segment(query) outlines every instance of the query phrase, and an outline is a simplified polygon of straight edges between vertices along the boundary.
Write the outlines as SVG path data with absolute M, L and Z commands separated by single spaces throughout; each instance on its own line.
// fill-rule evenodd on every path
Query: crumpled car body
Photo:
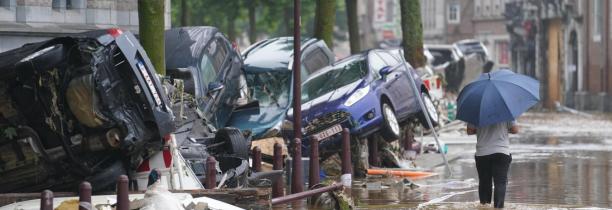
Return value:
M 199 179 L 205 179 L 206 173 L 206 161 L 208 157 L 214 157 L 219 164 L 218 176 L 217 181 L 226 180 L 225 186 L 236 187 L 244 185 L 248 174 L 248 153 L 250 149 L 250 137 L 248 133 L 244 133 L 237 129 L 226 126 L 233 112 L 237 109 L 247 106 L 257 111 L 257 103 L 240 103 L 246 96 L 246 83 L 242 68 L 242 60 L 240 55 L 225 36 L 216 27 L 197 26 L 199 27 L 183 27 L 170 29 L 165 32 L 166 54 L 166 68 L 169 81 L 175 88 L 169 95 L 176 118 L 175 122 L 177 129 L 174 135 L 181 154 Z
M 244 61 L 244 68 L 249 90 L 250 97 L 259 102 L 259 110 L 245 109 L 233 113 L 229 124 L 243 130 L 251 130 L 254 140 L 272 137 L 280 136 L 281 127 L 287 110 L 291 108 L 293 96 L 292 94 L 293 82 L 292 68 L 293 54 L 293 37 L 279 37 L 261 41 L 251 46 L 243 53 Z M 335 59 L 333 54 L 323 41 L 311 38 L 306 38 L 301 41 L 302 53 L 301 82 L 305 81 L 309 75 L 333 63 Z
M 130 33 L 115 29 L 88 32 L 31 44 L 0 54 L 0 128 L 4 134 L 0 139 L 0 192 L 38 192 L 43 189 L 62 190 L 73 190 L 81 180 L 90 181 L 96 191 L 112 187 L 115 181 L 114 177 L 136 168 L 144 159 L 161 150 L 164 136 L 174 131 L 173 116 L 165 93 L 150 61 L 136 38 Z
M 319 71 L 302 84 L 302 132 L 303 136 L 302 145 L 302 154 L 309 154 L 310 139 L 314 138 L 318 140 L 321 157 L 325 158 L 340 151 L 342 128 L 349 128 L 351 135 L 362 138 L 366 138 L 375 133 L 380 133 L 385 139 L 392 141 L 399 137 L 399 126 L 422 113 L 417 97 L 428 98 L 426 89 L 414 69 L 409 66 L 407 70 L 400 60 L 387 51 L 381 50 L 370 50 L 343 59 Z M 415 95 L 408 73 L 412 75 L 421 95 Z M 393 120 L 388 120 L 388 116 L 385 107 L 387 107 L 393 116 Z M 291 111 L 287 113 L 289 119 L 293 119 Z M 293 132 L 282 132 L 287 135 Z

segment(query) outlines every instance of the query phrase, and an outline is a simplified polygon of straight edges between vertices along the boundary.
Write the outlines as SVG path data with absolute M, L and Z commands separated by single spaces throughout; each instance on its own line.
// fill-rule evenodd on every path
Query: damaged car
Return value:
M 352 136 L 363 139 L 375 134 L 380 134 L 386 141 L 393 141 L 399 138 L 401 125 L 409 122 L 413 119 L 418 118 L 424 127 L 429 128 L 417 97 L 422 98 L 431 121 L 435 126 L 438 122 L 437 112 L 430 98 L 428 91 L 414 69 L 409 65 L 405 66 L 401 61 L 386 50 L 371 50 L 342 59 L 312 75 L 302 85 L 302 133 L 304 137 L 302 141 L 302 154 L 308 154 L 310 139 L 318 139 L 322 159 L 340 151 L 342 128 L 349 128 Z M 415 95 L 413 83 L 418 87 L 419 95 Z M 288 115 L 289 119 L 294 118 L 289 110 Z M 409 74 L 415 80 L 411 83 Z M 291 139 L 290 135 L 285 139 Z M 289 134 L 293 132 L 282 132 Z
M 285 116 L 286 111 L 292 107 L 292 99 L 293 101 L 292 88 L 294 83 L 292 74 L 293 60 L 293 37 L 281 37 L 264 40 L 249 47 L 243 54 L 244 62 L 244 67 L 247 83 L 249 96 L 259 102 L 259 110 L 243 109 L 232 114 L 229 124 L 238 128 L 251 131 L 253 135 L 253 139 L 261 139 L 280 136 L 281 129 Z M 324 67 L 330 65 L 334 62 L 335 58 L 333 54 L 324 41 L 312 38 L 302 39 L 301 46 L 302 53 L 301 62 L 301 75 L 302 83 L 310 75 Z
M 241 131 L 237 128 L 227 126 L 233 112 L 243 109 L 258 110 L 258 101 L 249 101 L 245 98 L 247 89 L 245 77 L 242 68 L 243 63 L 240 55 L 225 36 L 216 27 L 181 27 L 169 29 L 165 33 L 167 78 L 174 88 L 169 94 L 172 109 L 176 115 L 175 122 L 177 129 L 173 136 L 182 156 L 199 179 L 204 180 L 206 173 L 206 159 L 211 156 L 218 160 L 217 181 L 228 180 L 224 184 L 229 187 L 236 187 L 245 184 L 249 169 L 248 162 L 250 147 L 250 133 Z
M 162 149 L 164 137 L 174 131 L 173 114 L 162 86 L 149 59 L 133 34 L 116 29 L 93 31 L 26 45 L 0 54 L 0 129 L 2 133 L 0 139 L 0 192 L 39 192 L 44 189 L 59 191 L 73 190 L 81 180 L 88 180 L 96 191 L 112 188 L 115 182 L 112 178 L 135 169 L 141 162 Z

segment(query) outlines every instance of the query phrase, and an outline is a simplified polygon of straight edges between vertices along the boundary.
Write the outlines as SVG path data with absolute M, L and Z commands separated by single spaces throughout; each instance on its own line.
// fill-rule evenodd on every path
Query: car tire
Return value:
M 225 142 L 224 149 L 226 149 L 232 156 L 247 159 L 249 158 L 249 149 L 250 145 L 239 130 L 235 128 L 223 128 L 218 131 L 215 136 L 216 142 Z
M 423 92 L 421 93 L 424 105 L 429 114 L 431 122 L 434 127 L 438 125 L 439 125 L 439 116 L 437 110 L 430 97 L 428 93 Z M 422 126 L 427 129 L 431 129 L 431 128 L 428 123 L 426 118 L 424 112 L 420 111 L 418 115 L 419 120 Z
M 400 125 L 398 120 L 395 114 L 393 107 L 386 102 L 383 102 L 381 106 L 381 112 L 383 116 L 383 129 L 381 130 L 381 134 L 386 141 L 393 141 L 399 139 L 400 135 Z

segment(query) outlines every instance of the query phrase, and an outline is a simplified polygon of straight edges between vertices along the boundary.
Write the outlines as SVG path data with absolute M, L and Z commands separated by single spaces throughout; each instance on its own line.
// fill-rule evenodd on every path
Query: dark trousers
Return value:
M 493 182 L 495 187 L 494 194 L 494 208 L 503 208 L 507 181 L 508 181 L 507 176 L 512 157 L 502 153 L 494 153 L 494 154 L 483 156 L 477 156 L 475 157 L 479 180 L 479 191 L 480 203 L 484 204 L 491 203 L 492 184 Z

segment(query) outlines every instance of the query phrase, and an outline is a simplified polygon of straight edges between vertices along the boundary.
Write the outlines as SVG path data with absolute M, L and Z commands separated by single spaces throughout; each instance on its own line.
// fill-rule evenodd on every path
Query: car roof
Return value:
M 173 28 L 165 31 L 165 44 L 166 68 L 183 68 L 195 61 L 202 50 L 215 36 L 219 31 L 217 28 L 208 26 L 200 26 L 196 27 L 185 27 Z
M 289 65 L 293 58 L 293 37 L 280 37 L 263 40 L 257 43 L 247 49 L 243 54 L 245 67 L 248 71 L 267 70 L 273 69 L 280 70 L 289 70 L 291 69 Z M 319 40 L 312 38 L 301 38 L 301 47 L 302 51 L 306 48 L 317 42 Z

